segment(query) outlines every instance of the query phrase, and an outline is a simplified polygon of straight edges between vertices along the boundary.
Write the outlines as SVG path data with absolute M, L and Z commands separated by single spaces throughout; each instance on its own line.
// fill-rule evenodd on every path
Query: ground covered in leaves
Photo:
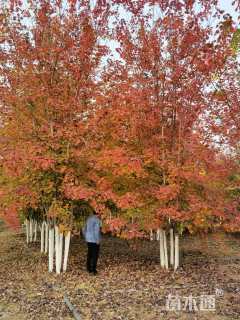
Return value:
M 139 241 L 133 244 L 134 248 L 125 241 L 109 237 L 104 238 L 101 248 L 101 256 L 99 262 L 99 272 L 97 276 L 89 275 L 85 270 L 86 245 L 79 237 L 72 238 L 68 272 L 59 276 L 47 272 L 47 256 L 40 253 L 40 242 L 27 245 L 23 233 L 16 234 L 5 229 L 0 232 L 0 320 L 48 319 L 63 320 L 74 319 L 63 301 L 64 293 L 76 308 L 83 320 L 129 320 L 138 319 L 142 320 L 175 319 L 211 319 L 215 320 L 234 319 L 240 319 L 240 238 L 221 234 L 198 238 L 187 237 L 181 240 L 182 258 L 182 266 L 176 273 L 161 270 L 159 266 L 158 245 L 157 241 Z M 184 309 L 183 302 L 180 311 L 170 311 L 165 307 L 168 294 L 181 297 L 182 301 L 186 301 L 184 297 L 194 296 L 198 302 L 201 295 L 215 295 L 216 306 L 215 311 L 204 311 L 197 305 L 198 310 L 191 311 L 189 305 Z

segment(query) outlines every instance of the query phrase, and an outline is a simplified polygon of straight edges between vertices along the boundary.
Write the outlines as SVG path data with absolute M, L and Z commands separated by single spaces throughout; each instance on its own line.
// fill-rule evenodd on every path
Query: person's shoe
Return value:
M 89 269 L 87 269 L 88 274 L 89 273 L 93 273 L 93 271 Z
M 95 270 L 93 271 L 93 275 L 97 275 L 98 272 Z

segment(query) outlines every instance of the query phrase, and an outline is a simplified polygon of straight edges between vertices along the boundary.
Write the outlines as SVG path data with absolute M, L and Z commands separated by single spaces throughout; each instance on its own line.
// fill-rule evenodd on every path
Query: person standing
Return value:
M 84 237 L 88 247 L 87 260 L 87 270 L 89 273 L 93 273 L 95 276 L 97 273 L 97 263 L 99 255 L 100 244 L 101 238 L 101 222 L 96 212 L 94 210 L 94 213 L 90 216 L 88 218 L 84 227 L 83 232 Z

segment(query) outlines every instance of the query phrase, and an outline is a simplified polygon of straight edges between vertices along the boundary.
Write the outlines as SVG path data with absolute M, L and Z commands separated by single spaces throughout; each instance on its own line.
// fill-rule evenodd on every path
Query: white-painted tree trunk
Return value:
M 53 271 L 53 267 L 54 253 L 54 228 L 49 228 L 49 272 L 52 272 Z
M 29 226 L 29 242 L 32 242 L 33 240 L 33 223 L 32 219 L 30 219 Z
M 64 273 L 67 269 L 68 256 L 69 252 L 70 240 L 70 236 L 71 234 L 69 230 L 66 236 L 65 234 L 65 238 L 64 253 L 64 258 L 63 267 L 63 271 Z
M 62 261 L 63 245 L 63 233 L 60 233 L 59 236 L 59 273 L 61 272 L 62 266 Z
M 174 266 L 174 270 L 176 270 L 179 266 L 179 235 L 175 235 L 175 257 Z
M 150 241 L 153 241 L 153 232 L 151 228 L 150 233 Z
M 59 230 L 57 226 L 55 226 L 55 263 L 56 273 L 59 274 L 60 274 L 60 267 L 59 269 L 60 263 L 60 249 L 59 240 L 60 236 L 59 234 Z
M 164 252 L 164 256 L 165 268 L 168 269 L 168 257 L 167 242 L 166 231 L 163 231 L 163 240 Z
M 170 265 L 173 266 L 174 264 L 174 237 L 173 230 L 171 227 L 170 232 Z
M 56 273 L 59 274 L 61 273 L 62 261 L 63 242 L 63 234 L 59 232 L 59 229 L 56 225 L 55 227 L 55 246 L 56 268 Z
M 160 264 L 163 269 L 165 265 L 164 257 L 165 259 L 164 252 L 163 237 L 163 233 L 162 229 L 159 229 L 159 237 L 160 253 Z
M 156 233 L 156 240 L 159 241 L 160 241 L 160 230 L 158 229 Z
M 49 227 L 47 222 L 45 222 L 45 249 L 44 250 L 46 254 L 48 252 L 48 248 L 49 240 L 48 242 L 49 231 Z
M 44 251 L 44 247 L 45 233 L 45 222 L 42 222 L 41 227 L 41 250 L 42 254 Z
M 29 220 L 26 219 L 25 221 L 26 229 L 26 241 L 28 245 L 29 242 Z
M 34 223 L 34 242 L 38 241 L 37 240 L 37 228 L 38 224 L 36 220 Z

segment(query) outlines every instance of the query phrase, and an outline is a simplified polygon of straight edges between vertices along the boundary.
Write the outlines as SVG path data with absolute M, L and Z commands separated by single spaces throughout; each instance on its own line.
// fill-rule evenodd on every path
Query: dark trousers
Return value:
M 90 272 L 96 272 L 97 263 L 99 254 L 100 245 L 95 243 L 87 242 L 88 247 L 87 262 L 87 270 Z

